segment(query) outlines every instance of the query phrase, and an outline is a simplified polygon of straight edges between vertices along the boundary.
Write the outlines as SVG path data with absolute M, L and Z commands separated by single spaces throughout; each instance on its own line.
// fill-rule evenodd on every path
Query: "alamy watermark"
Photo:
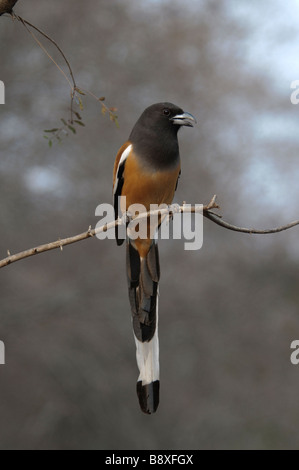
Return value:
M 184 250 L 198 250 L 202 247 L 203 241 L 203 225 L 202 204 L 195 204 L 195 213 L 175 211 L 174 206 L 151 204 L 150 209 L 151 214 L 148 217 L 138 218 L 139 215 L 147 212 L 146 207 L 141 204 L 132 204 L 124 214 L 125 218 L 127 214 L 129 222 L 125 225 L 118 225 L 118 237 L 125 240 L 128 235 L 131 240 L 153 238 L 168 239 L 185 239 Z M 114 221 L 115 217 L 114 208 L 111 204 L 106 203 L 98 205 L 94 214 L 101 217 L 95 228 L 98 229 Z M 101 240 L 115 238 L 115 230 L 97 232 L 96 237 Z M 119 199 L 119 214 L 123 213 L 122 208 L 126 208 L 125 197 L 121 196 Z M 169 224 L 170 215 L 172 218 L 172 225 Z M 186 204 L 186 208 L 190 206 Z
M 296 80 L 292 81 L 290 86 L 292 90 L 293 88 L 294 90 L 291 94 L 290 99 L 291 103 L 295 105 L 299 104 L 299 80 Z
M 290 356 L 290 360 L 293 365 L 298 365 L 299 363 L 299 340 L 293 340 L 290 346 L 291 349 L 294 349 Z
M 0 340 L 0 365 L 4 365 L 5 363 L 5 347 L 4 342 Z
M 5 87 L 4 82 L 0 80 L 0 104 L 5 104 Z

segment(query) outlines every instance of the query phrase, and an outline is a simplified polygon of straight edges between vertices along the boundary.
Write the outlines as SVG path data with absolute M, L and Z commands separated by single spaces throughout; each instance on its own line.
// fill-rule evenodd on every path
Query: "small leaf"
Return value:
M 117 115 L 111 112 L 109 112 L 109 116 L 111 121 L 115 122 L 117 119 Z
M 75 111 L 75 114 L 79 120 L 82 120 L 82 118 L 80 114 L 79 113 Z
M 75 134 L 76 134 L 76 130 L 73 126 L 69 125 L 67 127 Z
M 61 118 L 62 123 L 66 126 L 67 126 L 67 123 L 65 119 Z
M 85 95 L 85 93 L 77 87 L 76 86 L 75 91 L 77 91 L 79 94 L 84 95 Z
M 85 127 L 85 125 L 82 121 L 76 120 L 74 120 L 74 122 L 81 126 Z
M 101 111 L 103 115 L 105 115 L 107 110 L 105 106 L 103 104 L 102 107 Z
M 58 128 L 54 128 L 52 129 L 48 129 L 44 130 L 44 132 L 49 133 L 53 133 L 58 131 Z
M 48 144 L 51 149 L 52 146 L 52 140 L 49 140 Z
M 79 107 L 82 112 L 83 110 L 83 105 L 82 100 L 79 96 L 78 98 L 79 102 Z
M 103 96 L 97 99 L 100 101 L 104 101 L 105 99 L 105 97 Z

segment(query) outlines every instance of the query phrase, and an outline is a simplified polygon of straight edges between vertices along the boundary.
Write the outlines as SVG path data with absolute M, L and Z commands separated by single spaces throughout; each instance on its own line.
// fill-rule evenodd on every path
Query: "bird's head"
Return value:
M 145 110 L 139 118 L 138 123 L 150 129 L 168 130 L 172 130 L 176 133 L 181 126 L 193 127 L 196 123 L 196 120 L 193 115 L 189 113 L 184 111 L 178 106 L 168 102 L 160 102 L 152 105 L 145 109 Z
M 152 167 L 161 168 L 161 165 L 167 166 L 176 164 L 179 159 L 179 149 L 177 135 L 179 129 L 183 126 L 192 126 L 196 123 L 196 119 L 189 113 L 183 111 L 180 107 L 168 102 L 154 104 L 145 109 L 136 123 L 129 137 L 129 141 L 133 144 L 133 148 L 138 154 L 143 156 L 143 162 L 147 161 Z

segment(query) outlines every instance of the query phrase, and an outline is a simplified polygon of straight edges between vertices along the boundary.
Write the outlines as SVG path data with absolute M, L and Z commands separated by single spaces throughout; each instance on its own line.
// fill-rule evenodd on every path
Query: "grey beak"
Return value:
M 186 126 L 193 127 L 197 122 L 194 116 L 191 114 L 187 112 L 183 112 L 182 114 L 179 114 L 175 116 L 170 119 L 173 123 L 178 125 L 181 126 Z

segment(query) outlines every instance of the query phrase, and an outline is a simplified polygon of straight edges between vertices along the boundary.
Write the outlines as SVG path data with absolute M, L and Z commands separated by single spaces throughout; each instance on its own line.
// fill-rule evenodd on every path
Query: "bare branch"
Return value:
M 202 212 L 203 216 L 215 223 L 227 229 L 239 232 L 253 234 L 262 234 L 277 233 L 291 228 L 299 224 L 299 220 L 290 223 L 284 226 L 272 229 L 260 230 L 238 227 L 222 220 L 219 216 L 210 211 L 213 209 L 218 209 L 219 207 L 216 201 L 216 195 L 214 195 L 210 202 L 206 205 L 202 206 L 198 204 L 194 206 L 184 204 L 180 206 L 175 204 L 161 210 L 157 210 L 143 213 L 138 215 L 134 220 L 139 220 L 156 215 L 169 215 L 178 212 L 182 213 L 189 212 L 189 213 Z M 59 249 L 62 251 L 64 246 L 72 244 L 93 237 L 101 232 L 105 232 L 116 227 L 116 225 L 123 225 L 128 222 L 127 218 L 123 217 L 95 229 L 88 228 L 88 230 L 80 234 L 38 246 L 13 255 L 11 255 L 9 250 L 7 250 L 8 256 L 4 259 L 0 261 L 0 268 L 7 266 L 22 259 L 36 255 L 50 250 Z
M 22 23 L 26 29 L 33 38 L 50 59 L 60 71 L 63 75 L 71 87 L 72 91 L 76 89 L 76 84 L 71 66 L 64 53 L 58 44 L 49 36 L 44 32 L 37 27 L 21 17 L 15 14 L 12 16 Z M 62 56 L 64 60 L 67 65 L 72 80 L 72 84 L 64 72 L 61 68 L 55 61 L 51 55 L 50 55 L 46 49 L 27 26 L 34 29 L 38 32 L 53 44 L 58 50 Z
M 59 45 L 47 34 L 36 26 L 15 13 L 12 9 L 17 0 L 0 0 L 0 16 L 5 13 L 9 13 L 12 18 L 20 22 L 38 45 L 54 64 L 66 80 L 70 88 L 70 116 L 68 120 L 61 119 L 65 125 L 45 131 L 49 133 L 59 141 L 61 141 L 61 133 L 68 135 L 68 130 L 71 130 L 75 135 L 76 131 L 74 126 L 78 124 L 82 126 L 85 126 L 81 118 L 77 121 L 75 116 L 79 115 L 74 110 L 74 100 L 76 101 L 82 112 L 83 106 L 81 95 L 85 95 L 87 94 L 101 103 L 102 113 L 103 115 L 107 114 L 112 122 L 113 122 L 118 126 L 117 113 L 116 115 L 117 108 L 113 107 L 109 107 L 103 103 L 106 97 L 98 97 L 90 91 L 85 91 L 77 86 L 72 68 L 66 56 Z M 69 77 L 63 69 L 52 56 L 47 49 L 37 37 L 32 30 L 36 31 L 55 46 L 62 57 L 68 69 Z M 50 148 L 52 145 L 52 141 L 48 136 L 44 136 L 48 141 Z
M 254 234 L 269 234 L 278 233 L 285 230 L 289 229 L 299 224 L 299 220 L 294 221 L 286 225 L 279 227 L 271 229 L 260 230 L 258 229 L 244 228 L 233 225 L 223 220 L 220 216 L 209 211 L 204 211 L 202 216 L 204 216 L 213 222 L 227 229 L 243 233 Z

